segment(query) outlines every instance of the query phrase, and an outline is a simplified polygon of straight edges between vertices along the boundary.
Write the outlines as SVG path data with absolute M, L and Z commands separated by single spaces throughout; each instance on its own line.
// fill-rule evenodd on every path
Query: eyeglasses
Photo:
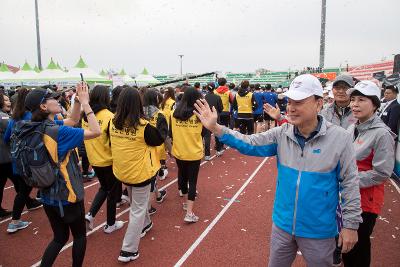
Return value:
M 337 91 L 346 91 L 351 87 L 349 87 L 345 85 L 335 85 L 337 86 L 333 86 L 333 90 L 334 89 Z

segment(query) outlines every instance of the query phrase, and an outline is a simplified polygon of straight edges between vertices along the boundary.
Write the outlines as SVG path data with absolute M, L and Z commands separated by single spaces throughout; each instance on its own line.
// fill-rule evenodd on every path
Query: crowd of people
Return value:
M 358 81 L 347 75 L 339 75 L 329 88 L 324 89 L 317 78 L 308 73 L 295 77 L 289 88 L 274 88 L 270 85 L 251 84 L 246 79 L 237 86 L 220 77 L 216 82 L 203 85 L 186 83 L 166 88 L 140 88 L 129 86 L 119 86 L 111 90 L 108 86 L 97 85 L 90 89 L 85 82 L 71 88 L 48 87 L 35 89 L 19 88 L 15 93 L 0 89 L 0 148 L 0 217 L 13 216 L 6 232 L 14 233 L 30 225 L 20 217 L 24 207 L 31 210 L 43 207 L 54 234 L 43 255 L 41 266 L 52 266 L 59 252 L 68 240 L 70 231 L 73 235 L 72 266 L 82 266 L 86 247 L 86 231 L 94 229 L 94 220 L 103 202 L 107 202 L 107 221 L 103 232 L 110 234 L 123 227 L 124 222 L 116 220 L 116 208 L 120 205 L 130 205 L 129 221 L 118 260 L 126 263 L 139 258 L 139 241 L 154 226 L 150 216 L 156 212 L 152 202 L 162 203 L 167 195 L 166 190 L 158 190 L 157 182 L 168 176 L 167 157 L 174 157 L 178 170 L 178 187 L 180 196 L 185 200 L 181 205 L 185 213 L 183 220 L 187 223 L 195 223 L 200 219 L 195 213 L 196 190 L 201 160 L 211 160 L 211 137 L 215 137 L 215 156 L 223 156 L 225 144 L 243 154 L 262 157 L 277 156 L 278 176 L 274 207 L 269 266 L 290 266 L 300 249 L 308 266 L 337 266 L 343 262 L 345 266 L 369 266 L 371 257 L 370 238 L 378 215 L 383 205 L 384 183 L 392 174 L 400 119 L 400 105 L 397 101 L 398 87 L 384 85 L 382 89 L 371 81 Z M 35 154 L 45 153 L 51 169 L 35 166 L 24 157 L 23 144 L 38 132 L 42 135 L 38 146 L 29 149 Z M 86 213 L 84 205 L 84 183 L 95 176 L 99 179 L 100 187 Z M 6 179 L 12 180 L 16 194 L 11 212 L 1 205 Z M 52 181 L 49 186 L 39 186 L 43 176 Z M 38 194 L 32 198 L 31 193 L 33 187 L 39 188 Z

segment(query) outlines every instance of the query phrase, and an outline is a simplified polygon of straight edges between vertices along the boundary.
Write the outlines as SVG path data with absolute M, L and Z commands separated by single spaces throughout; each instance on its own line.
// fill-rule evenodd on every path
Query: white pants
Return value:
M 140 240 L 140 236 L 143 228 L 148 225 L 151 221 L 148 212 L 148 205 L 150 193 L 150 184 L 143 187 L 135 187 L 129 186 L 127 187 L 128 193 L 130 199 L 130 203 L 129 222 L 127 230 L 124 237 L 122 248 L 123 251 L 130 252 L 134 253 L 138 251 L 138 248 Z

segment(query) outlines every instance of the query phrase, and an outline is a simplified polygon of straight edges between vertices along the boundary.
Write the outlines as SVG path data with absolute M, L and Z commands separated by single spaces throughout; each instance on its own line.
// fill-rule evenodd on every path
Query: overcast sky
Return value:
M 42 62 L 45 68 L 52 56 L 61 66 L 72 67 L 81 54 L 88 65 L 95 70 L 112 68 L 116 70 L 123 68 L 130 74 L 139 73 L 144 66 L 153 74 L 179 73 L 179 54 L 184 54 L 183 63 L 184 72 L 201 73 L 211 71 L 251 72 L 258 68 L 266 68 L 272 70 L 283 70 L 299 68 L 306 66 L 319 66 L 319 52 L 321 0 L 114 0 L 39 0 L 40 29 L 42 49 Z M 391 58 L 393 53 L 400 53 L 400 0 L 327 0 L 326 52 L 325 67 L 344 65 L 347 60 L 350 65 L 369 63 Z M 37 63 L 34 0 L 0 0 L 0 60 L 15 66 L 22 65 L 26 59 L 32 65 Z

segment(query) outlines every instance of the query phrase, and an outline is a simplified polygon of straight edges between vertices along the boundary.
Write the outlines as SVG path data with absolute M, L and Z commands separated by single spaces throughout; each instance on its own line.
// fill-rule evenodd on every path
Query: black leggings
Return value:
M 3 196 L 3 192 L 8 178 L 11 180 L 14 185 L 14 188 L 17 193 L 18 191 L 18 184 L 17 177 L 14 176 L 12 170 L 12 166 L 11 162 L 9 163 L 4 163 L 0 164 L 0 209 L 2 208 L 1 203 L 2 205 Z
M 116 203 L 120 197 L 119 193 L 121 192 L 121 181 L 117 180 L 113 173 L 112 166 L 102 167 L 98 167 L 92 166 L 98 178 L 100 185 L 99 191 L 97 193 L 94 199 L 89 212 L 90 212 L 93 217 L 95 217 L 103 203 L 107 198 L 107 225 L 114 225 L 115 221 L 116 213 Z
M 358 233 L 358 241 L 351 251 L 343 254 L 343 262 L 345 267 L 369 267 L 371 259 L 371 244 L 370 237 L 373 231 L 376 222 L 377 214 L 367 212 L 363 212 L 362 215 L 363 222 L 359 224 Z
M 86 249 L 86 230 L 84 204 L 83 200 L 77 203 L 72 203 L 63 207 L 64 211 L 64 217 L 61 217 L 59 207 L 44 205 L 44 209 L 50 222 L 54 237 L 47 247 L 42 258 L 41 265 L 43 267 L 52 266 L 56 258 L 60 251 L 69 239 L 69 235 L 70 229 L 73 236 L 72 259 L 72 266 L 82 266 Z
M 196 189 L 197 181 L 200 165 L 201 160 L 191 161 L 182 160 L 176 159 L 176 161 L 178 168 L 178 181 L 179 187 L 183 195 L 184 194 L 188 194 L 188 200 L 194 201 L 195 199 L 196 193 Z M 189 190 L 188 187 L 188 182 L 189 184 Z
M 14 200 L 12 218 L 14 220 L 20 220 L 21 214 L 26 204 L 29 209 L 30 204 L 33 200 L 30 198 L 30 194 L 32 190 L 32 187 L 28 186 L 25 182 L 22 177 L 16 175 L 16 180 L 18 184 L 18 188 L 17 193 Z

